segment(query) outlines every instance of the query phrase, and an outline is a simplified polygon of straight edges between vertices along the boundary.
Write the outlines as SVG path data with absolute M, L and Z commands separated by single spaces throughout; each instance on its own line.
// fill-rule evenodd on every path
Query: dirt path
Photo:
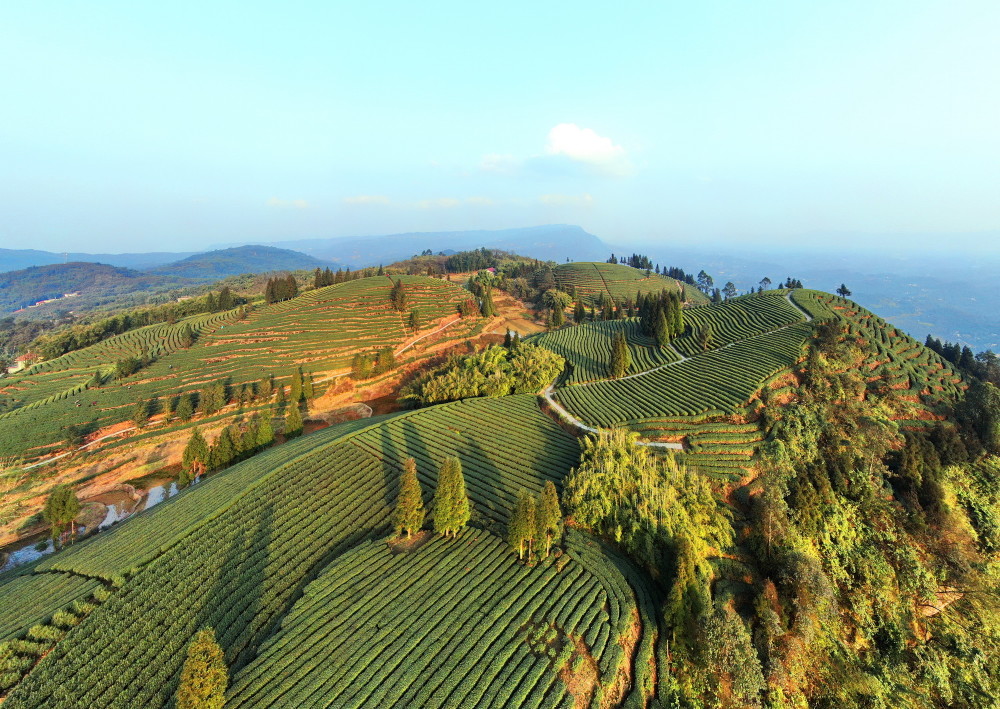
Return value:
M 705 354 L 726 349 L 736 344 L 772 334 L 800 323 L 792 323 L 766 333 L 762 333 L 740 340 L 733 341 L 721 347 L 707 350 L 692 357 L 686 357 L 672 346 L 668 345 L 678 356 L 678 360 L 631 375 L 619 378 L 614 381 L 621 381 L 648 375 L 654 372 L 671 367 Z M 572 415 L 553 398 L 556 383 L 552 382 L 544 391 L 542 395 L 551 408 L 562 418 L 579 430 L 589 433 L 601 433 L 607 430 L 593 427 L 586 424 Z M 636 445 L 658 448 L 677 450 L 684 450 L 683 444 L 678 443 L 637 441 Z M 790 292 L 784 296 L 792 306 L 804 316 L 806 322 L 810 322 L 814 319 L 806 311 L 793 301 Z M 580 387 L 601 383 L 610 380 L 604 379 L 572 385 Z

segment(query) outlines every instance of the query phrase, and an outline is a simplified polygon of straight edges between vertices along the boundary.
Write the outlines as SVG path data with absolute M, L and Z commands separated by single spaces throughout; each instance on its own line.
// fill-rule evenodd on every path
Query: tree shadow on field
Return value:
M 222 558 L 214 585 L 204 594 L 202 607 L 194 631 L 207 627 L 214 628 L 217 640 L 224 651 L 231 676 L 252 658 L 261 640 L 260 632 L 253 633 L 253 620 L 262 611 L 261 600 L 265 586 L 270 553 L 269 549 L 273 536 L 274 511 L 272 502 L 244 512 L 241 516 L 239 527 Z M 242 534 L 241 530 L 248 530 L 250 534 Z M 228 514 L 237 514 L 234 509 Z
M 433 494 L 437 484 L 437 471 L 441 458 L 432 454 L 421 433 L 418 425 L 422 414 L 418 413 L 388 422 L 379 429 L 379 446 L 384 482 L 384 503 L 391 508 L 395 506 L 399 491 L 399 481 L 405 459 L 411 456 L 415 459 L 425 507 L 430 511 Z

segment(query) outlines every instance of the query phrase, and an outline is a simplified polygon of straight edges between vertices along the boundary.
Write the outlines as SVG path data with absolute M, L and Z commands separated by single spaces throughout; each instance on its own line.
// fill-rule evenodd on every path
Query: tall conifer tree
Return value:
M 400 490 L 395 508 L 393 512 L 392 521 L 398 536 L 405 530 L 408 539 L 414 531 L 420 529 L 424 523 L 425 513 L 415 460 L 411 458 L 407 458 L 404 463 L 404 468 L 400 478 Z
M 213 629 L 207 628 L 197 633 L 187 649 L 187 655 L 183 665 L 176 700 L 176 709 L 222 709 L 225 702 L 225 694 L 229 681 L 229 677 L 223 652 L 216 640 Z

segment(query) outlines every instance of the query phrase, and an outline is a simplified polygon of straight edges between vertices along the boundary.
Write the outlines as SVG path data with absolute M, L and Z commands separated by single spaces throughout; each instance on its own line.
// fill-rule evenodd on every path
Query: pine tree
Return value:
M 209 467 L 213 470 L 220 470 L 230 465 L 236 457 L 237 450 L 232 429 L 228 426 L 222 430 L 219 436 L 211 447 L 209 457 L 210 463 Z
M 556 305 L 552 310 L 552 323 L 555 328 L 561 328 L 565 323 L 565 319 L 563 310 L 560 306 Z
M 149 401 L 141 400 L 134 405 L 131 419 L 137 428 L 141 429 L 149 422 L 150 412 Z
M 483 289 L 480 311 L 483 317 L 493 317 L 497 315 L 497 311 L 492 296 L 492 287 L 487 285 Z
M 306 401 L 311 401 L 315 395 L 315 385 L 312 373 L 308 372 L 303 375 L 303 381 L 302 386 L 303 392 L 303 396 Z
M 577 301 L 574 308 L 574 321 L 578 324 L 582 323 L 586 318 L 586 312 L 582 301 Z
M 288 408 L 288 412 L 285 420 L 284 435 L 287 440 L 301 435 L 303 431 L 303 422 L 298 404 L 293 402 Z
M 544 538 L 545 552 L 544 556 L 548 557 L 552 545 L 561 541 L 563 529 L 563 517 L 557 492 L 555 486 L 551 481 L 547 481 L 540 496 L 536 513 L 538 526 Z
M 263 417 L 257 430 L 256 448 L 262 449 L 271 445 L 274 441 L 274 431 L 272 421 L 272 413 L 268 410 Z
M 460 461 L 457 457 L 451 456 L 446 459 L 439 469 L 437 487 L 435 495 L 434 530 L 446 536 L 454 537 L 469 521 L 471 514 L 470 503 L 468 498 Z
M 229 677 L 224 654 L 217 642 L 212 628 L 206 628 L 197 633 L 187 649 L 187 655 L 182 668 L 176 699 L 176 709 L 222 709 L 225 701 L 225 694 L 229 681 Z
M 301 367 L 297 367 L 293 372 L 291 376 L 290 393 L 290 401 L 295 405 L 303 399 L 303 375 Z
M 631 366 L 631 354 L 628 348 L 624 334 L 620 331 L 616 331 L 612 338 L 610 365 L 610 377 L 617 378 L 624 376 Z
M 179 481 L 185 486 L 206 470 L 209 460 L 209 447 L 198 427 L 195 427 L 182 455 L 182 475 Z
M 653 334 L 657 342 L 660 347 L 666 347 L 670 341 L 670 335 L 669 326 L 663 309 L 659 308 L 655 317 Z
M 524 558 L 525 551 L 534 532 L 535 503 L 531 496 L 524 490 L 520 490 L 516 504 L 508 524 L 507 540 L 511 547 L 517 550 L 519 560 Z
M 193 416 L 194 410 L 194 406 L 192 400 L 192 396 L 189 394 L 180 394 L 175 411 L 177 417 L 183 421 L 187 421 Z
M 273 389 L 274 389 L 272 377 L 269 375 L 262 378 L 258 384 L 257 389 L 257 395 L 259 399 L 266 402 L 270 400 L 273 395 Z
M 697 338 L 699 345 L 704 352 L 710 349 L 714 346 L 714 333 L 710 323 L 706 323 L 699 328 Z
M 407 458 L 404 463 L 404 468 L 400 478 L 400 490 L 392 517 L 392 521 L 398 537 L 405 530 L 408 539 L 415 530 L 419 530 L 423 525 L 425 514 L 415 460 L 411 458 Z
M 80 511 L 80 503 L 71 485 L 67 484 L 61 484 L 52 489 L 46 501 L 42 514 L 44 519 L 50 526 L 50 534 L 53 539 L 58 538 L 66 527 L 70 527 L 71 535 L 75 533 L 74 521 Z

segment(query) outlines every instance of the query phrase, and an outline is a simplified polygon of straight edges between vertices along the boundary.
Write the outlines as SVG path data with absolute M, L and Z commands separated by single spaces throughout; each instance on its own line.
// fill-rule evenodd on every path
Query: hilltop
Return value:
M 152 269 L 150 273 L 196 279 L 216 280 L 233 275 L 279 271 L 311 270 L 317 267 L 328 267 L 330 263 L 287 249 L 250 245 L 201 253 Z
M 99 263 L 71 262 L 36 267 L 0 274 L 0 311 L 15 311 L 33 306 L 40 300 L 62 300 L 57 305 L 65 309 L 84 308 L 96 299 L 108 299 L 140 291 L 157 291 L 191 285 L 198 281 L 175 276 L 167 277 Z M 67 294 L 74 294 L 69 298 L 63 298 Z M 32 314 L 28 310 L 23 315 Z

